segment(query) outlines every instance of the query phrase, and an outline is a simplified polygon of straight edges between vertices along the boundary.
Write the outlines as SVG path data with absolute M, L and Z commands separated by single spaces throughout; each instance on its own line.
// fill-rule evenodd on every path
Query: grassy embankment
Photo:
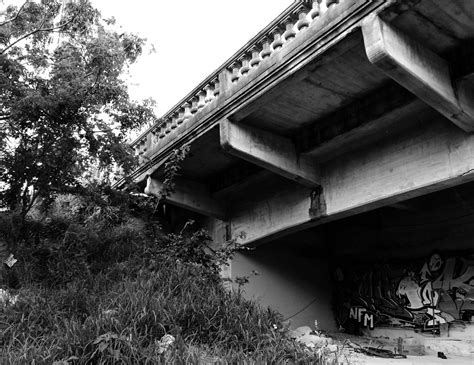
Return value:
M 0 225 L 3 237 L 7 240 L 19 261 L 14 267 L 22 287 L 11 292 L 18 295 L 17 303 L 0 308 L 1 363 L 57 364 L 150 363 L 218 363 L 315 362 L 314 356 L 288 338 L 279 314 L 243 298 L 239 290 L 227 291 L 218 275 L 219 266 L 229 255 L 229 250 L 213 252 L 206 248 L 208 240 L 204 232 L 188 229 L 176 235 L 162 233 L 143 203 L 116 204 L 111 196 L 97 196 L 81 204 L 70 212 L 39 221 L 30 221 L 23 227 L 10 216 L 4 216 Z M 175 340 L 166 350 L 161 338 L 170 334 Z

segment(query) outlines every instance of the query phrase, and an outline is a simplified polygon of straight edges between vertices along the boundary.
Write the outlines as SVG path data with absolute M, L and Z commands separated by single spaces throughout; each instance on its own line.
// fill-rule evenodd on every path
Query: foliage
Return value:
M 165 198 L 174 192 L 175 184 L 175 180 L 178 175 L 181 168 L 181 164 L 184 160 L 188 154 L 190 150 L 190 144 L 185 144 L 177 149 L 173 150 L 169 157 L 165 163 L 164 170 L 165 171 L 162 190 L 161 189 L 159 199 Z
M 254 303 L 243 299 L 239 292 L 226 291 L 221 287 L 200 277 L 202 270 L 191 265 L 164 261 L 161 270 L 154 272 L 146 270 L 136 278 L 124 277 L 120 280 L 110 280 L 106 274 L 96 275 L 90 285 L 75 282 L 62 289 L 54 290 L 31 285 L 20 290 L 17 303 L 0 312 L 0 326 L 3 344 L 1 356 L 6 363 L 48 363 L 78 359 L 73 364 L 98 363 L 171 363 L 182 362 L 195 364 L 200 357 L 211 357 L 230 362 L 284 362 L 310 361 L 314 359 L 272 325 L 281 325 L 280 316 L 275 312 L 263 309 Z M 166 334 L 172 334 L 176 339 L 174 346 L 167 352 L 160 355 L 158 342 Z
M 16 304 L 0 309 L 0 329 L 2 344 L 1 363 L 27 363 L 50 364 L 58 360 L 65 364 L 159 363 L 236 362 L 259 363 L 265 362 L 314 363 L 315 357 L 287 338 L 280 314 L 243 298 L 240 291 L 226 290 L 219 275 L 220 265 L 227 261 L 233 250 L 233 246 L 210 250 L 208 235 L 191 221 L 177 234 L 165 234 L 151 227 L 157 225 L 156 218 L 144 221 L 139 217 L 150 216 L 142 212 L 153 208 L 149 198 L 96 188 L 91 190 L 72 211 L 76 213 L 66 216 L 56 215 L 40 221 L 28 221 L 30 235 L 13 249 L 20 262 L 16 265 L 22 284 Z M 159 340 L 165 335 L 172 335 L 176 340 L 169 350 L 162 353 Z M 7 225 L 10 218 L 3 226 L 4 237 L 9 238 Z
M 129 131 L 144 123 L 156 121 L 152 111 L 153 103 L 150 99 L 138 104 L 130 100 L 123 75 L 142 52 L 144 40 L 132 34 L 117 32 L 114 28 L 114 20 L 102 19 L 99 12 L 91 6 L 89 0 L 79 0 L 62 7 L 59 0 L 42 0 L 41 2 L 27 1 L 21 7 L 9 6 L 0 15 L 0 178 L 7 186 L 0 194 L 0 204 L 12 208 L 21 208 L 24 216 L 38 197 L 49 199 L 57 193 L 73 189 L 82 184 L 85 171 L 100 169 L 109 171 L 115 163 L 126 172 L 134 168 L 136 161 L 128 147 L 124 143 Z

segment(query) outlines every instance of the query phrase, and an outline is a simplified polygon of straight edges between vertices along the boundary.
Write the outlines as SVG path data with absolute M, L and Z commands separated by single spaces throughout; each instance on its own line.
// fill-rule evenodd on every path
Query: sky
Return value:
M 156 53 L 146 52 L 130 70 L 129 87 L 132 98 L 137 99 L 151 97 L 157 101 L 157 114 L 162 115 L 170 109 L 198 84 L 228 59 L 241 47 L 292 3 L 292 0 L 242 0 L 238 1 L 220 0 L 183 0 L 179 1 L 147 0 L 91 0 L 95 7 L 99 9 L 104 17 L 114 16 L 124 31 L 135 33 L 145 38 L 155 47 Z

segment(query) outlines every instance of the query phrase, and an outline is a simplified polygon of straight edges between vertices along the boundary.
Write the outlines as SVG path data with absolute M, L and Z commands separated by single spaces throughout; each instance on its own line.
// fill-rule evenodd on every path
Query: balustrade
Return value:
M 312 26 L 323 14 L 343 0 L 300 0 L 290 7 L 287 12 L 273 22 L 255 40 L 253 44 L 248 45 L 224 66 L 186 97 L 181 104 L 176 106 L 161 119 L 159 123 L 148 128 L 148 133 L 156 140 L 162 140 L 174 130 L 192 118 L 214 100 L 221 95 L 221 80 L 219 75 L 226 71 L 232 84 L 239 83 L 243 78 L 261 65 L 269 57 L 297 37 L 299 33 Z M 137 154 L 147 150 L 143 143 L 143 135 L 134 144 L 134 149 Z

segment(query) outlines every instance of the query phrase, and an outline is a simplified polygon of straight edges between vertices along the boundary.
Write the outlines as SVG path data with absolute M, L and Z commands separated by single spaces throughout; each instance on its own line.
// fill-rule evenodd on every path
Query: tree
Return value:
M 0 195 L 0 204 L 14 209 L 19 208 L 24 216 L 39 197 L 46 201 L 55 194 L 81 186 L 83 173 L 93 165 L 105 169 L 115 164 L 127 172 L 134 168 L 136 161 L 130 149 L 125 143 L 128 133 L 142 124 L 157 121 L 152 111 L 153 101 L 147 100 L 140 103 L 131 101 L 123 76 L 141 53 L 145 40 L 135 35 L 116 31 L 113 19 L 104 19 L 88 0 L 76 0 L 63 5 L 57 0 L 26 1 L 22 6 L 8 6 L 0 15 L 0 182 L 5 183 Z

